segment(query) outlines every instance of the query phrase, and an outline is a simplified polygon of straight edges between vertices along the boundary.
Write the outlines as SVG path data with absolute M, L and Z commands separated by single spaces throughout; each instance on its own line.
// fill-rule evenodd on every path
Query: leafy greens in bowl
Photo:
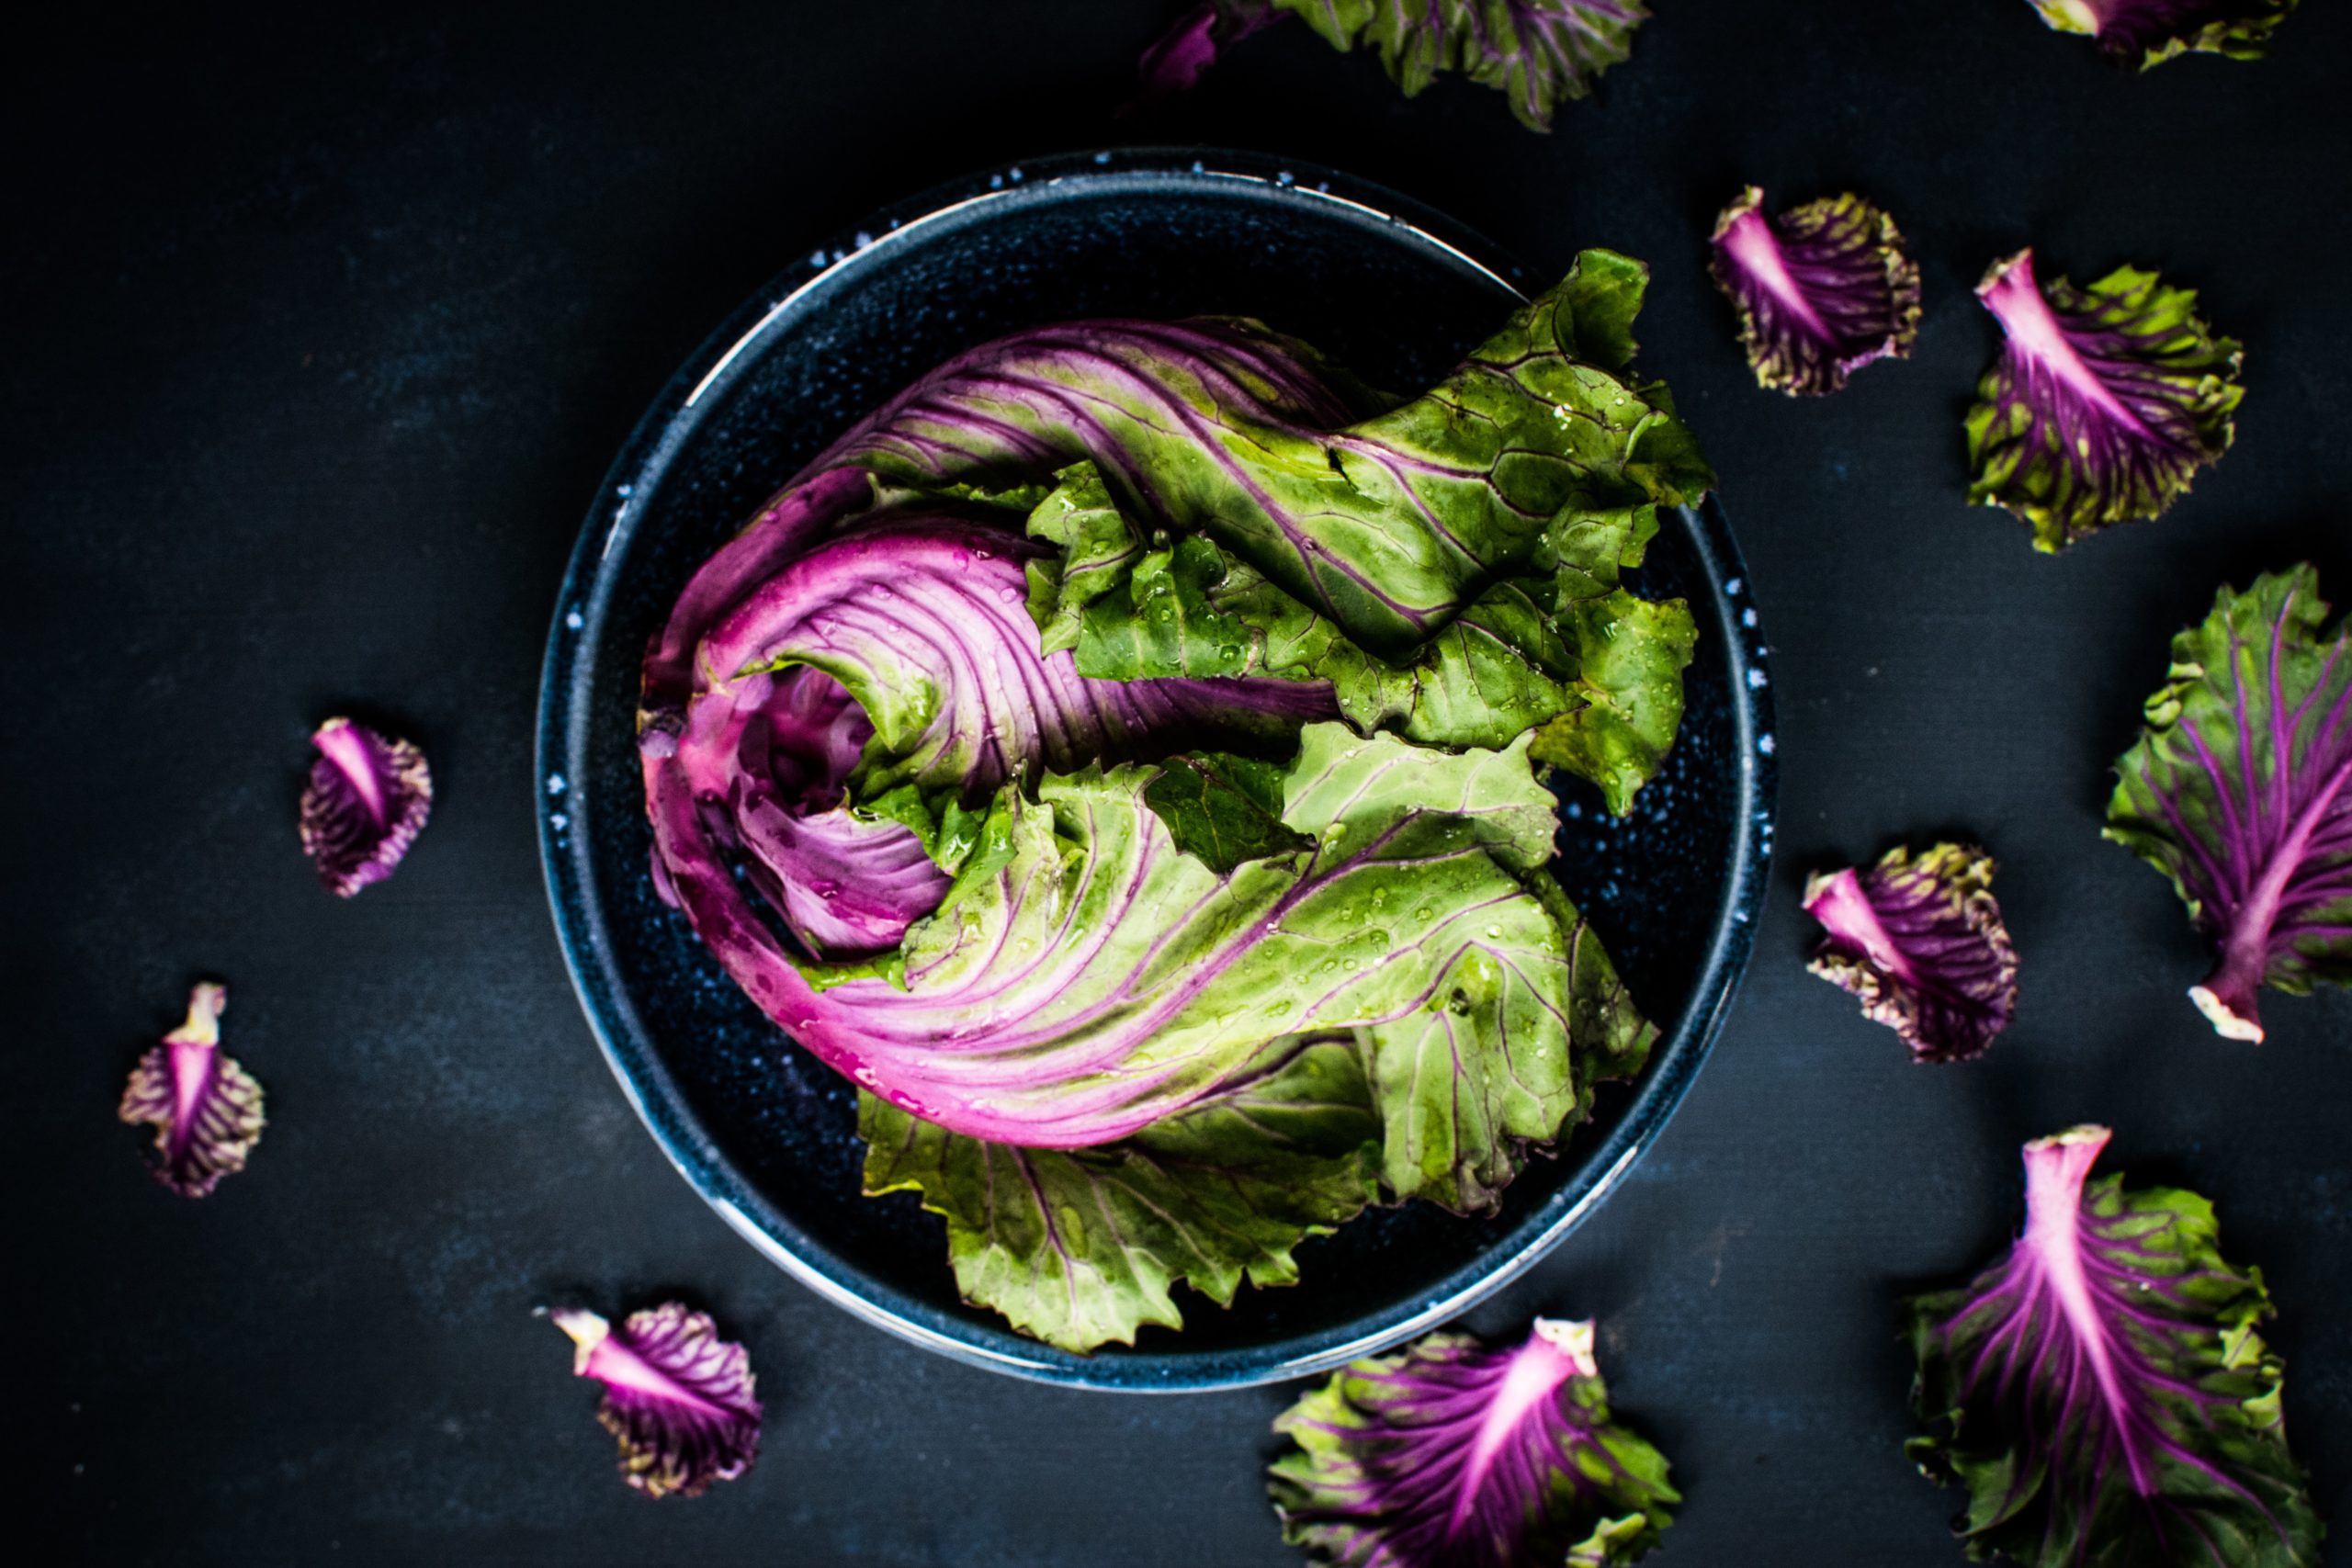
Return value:
M 1407 1336 L 1521 1269 L 1588 1210 L 1672 1109 L 1742 962 L 1770 823 L 1764 669 L 1721 521 L 1689 510 L 1710 479 L 1660 391 L 1629 370 L 1640 268 L 1600 252 L 1516 315 L 1518 288 L 1438 221 L 1238 160 L 1124 154 L 998 175 L 982 190 L 889 213 L 750 308 L 676 383 L 618 464 L 558 611 L 542 733 L 550 892 L 590 1018 L 663 1145 L 718 1209 L 806 1281 L 908 1336 L 1006 1370 L 1114 1386 L 1197 1386 L 1294 1375 Z M 1245 1276 L 1268 1290 L 1086 1359 L 1006 1333 L 959 1294 L 1075 1349 L 1173 1321 L 1173 1279 L 1223 1300 Z M 1566 1157 L 1518 1168 L 1651 1043 L 1626 989 L 1665 1034 L 1631 1096 L 1612 1090 Z M 1380 398 L 1287 337 L 1224 317 L 1246 310 L 1421 399 Z M 905 1198 L 861 1199 L 859 1187 L 915 1188 L 952 1219 L 954 1276 L 933 1220 Z M 1441 1201 L 1384 1211 L 1306 1243 L 1378 1190 Z M 625 817 L 633 727 L 654 831 Z M 1530 771 L 1530 753 L 1583 776 L 1556 801 Z M 1135 1226 L 1096 1274 L 1078 1235 Z M 1035 1200 L 1000 1213 L 987 1194 L 1001 1165 Z M 1450 1058 L 1453 1088 L 1418 1092 Z

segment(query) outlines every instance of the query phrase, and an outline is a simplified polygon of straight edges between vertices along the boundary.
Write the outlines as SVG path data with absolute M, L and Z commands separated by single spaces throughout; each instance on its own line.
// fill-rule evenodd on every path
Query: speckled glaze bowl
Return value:
M 1308 340 L 1378 385 L 1418 390 L 1497 326 L 1535 278 L 1457 225 L 1387 192 L 1329 172 L 1250 154 L 1187 151 L 1080 153 L 1000 170 L 890 209 L 801 259 L 724 324 L 660 396 L 611 469 L 569 566 L 546 655 L 537 739 L 540 843 L 558 935 L 591 1025 L 624 1089 L 665 1153 L 721 1217 L 795 1279 L 851 1312 L 926 1348 L 999 1371 L 1106 1390 L 1201 1390 L 1295 1378 L 1382 1349 L 1449 1319 L 1532 1266 L 1600 1203 L 1663 1127 L 1703 1062 L 1747 958 L 1766 878 L 1772 819 L 1771 722 L 1762 643 L 1733 539 L 1715 503 L 1668 519 L 1639 577 L 1643 592 L 1688 597 L 1701 627 L 1683 728 L 1666 766 L 1625 821 L 1610 820 L 1580 782 L 1565 786 L 1557 874 L 1603 934 L 1635 997 L 1665 1033 L 1639 1080 L 1602 1089 L 1597 1115 L 1551 1160 L 1533 1161 L 1492 1218 L 1465 1222 L 1424 1204 L 1371 1213 L 1300 1248 L 1301 1285 L 1243 1292 L 1230 1311 L 1190 1297 L 1184 1331 L 1145 1328 L 1135 1346 L 1075 1357 L 1039 1344 L 958 1301 L 940 1222 L 908 1195 L 862 1197 L 853 1087 L 796 1046 L 744 997 L 651 888 L 633 727 L 640 653 L 691 570 L 830 437 L 915 375 L 963 348 L 1020 328 L 1082 315 L 1247 313 Z

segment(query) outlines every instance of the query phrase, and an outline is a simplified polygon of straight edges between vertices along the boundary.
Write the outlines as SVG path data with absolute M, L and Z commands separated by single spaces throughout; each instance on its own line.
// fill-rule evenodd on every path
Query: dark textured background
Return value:
M 664 1166 L 600 1061 L 561 974 L 534 857 L 529 737 L 539 651 L 561 566 L 603 467 L 667 374 L 753 287 L 871 207 L 993 161 L 1124 140 L 1222 141 L 1327 162 L 1442 206 L 1546 271 L 1596 242 L 1655 260 L 1645 340 L 1718 463 L 1775 646 L 1782 767 L 1781 889 L 1718 1055 L 1667 1135 L 1596 1220 L 1478 1320 L 1503 1328 L 1539 1310 L 1600 1314 L 1620 1405 L 1668 1451 L 1690 1499 L 1667 1553 L 1685 1564 L 1939 1563 L 1950 1504 L 1910 1473 L 1894 1294 L 1983 1261 L 2017 1217 L 2016 1144 L 2084 1117 L 2115 1123 L 2117 1168 L 2190 1182 L 2218 1201 L 2230 1255 L 2262 1265 L 2280 1301 L 2291 1432 L 2326 1505 L 2352 1532 L 2352 998 L 2270 998 L 2259 1050 L 2217 1041 L 2181 998 L 2201 955 L 2163 880 L 2097 837 L 2105 772 L 2165 667 L 2165 637 L 2229 580 L 2308 555 L 2352 599 L 2343 424 L 2352 411 L 2352 15 L 2307 6 L 2261 65 L 2191 60 L 2136 79 L 2041 28 L 2018 0 L 1662 0 L 1632 60 L 1545 139 L 1519 130 L 1493 95 L 1449 83 L 1412 105 L 1294 25 L 1253 40 L 1193 98 L 1147 128 L 1109 118 L 1165 8 L 1155 0 L 860 2 L 323 19 L 316 6 L 14 39 L 0 273 L 6 518 L 8 1149 L 8 1479 L 17 1540 L 54 1520 L 61 1560 L 154 1563 L 1283 1564 L 1259 1476 L 1281 1390 L 1162 1400 L 1051 1391 L 956 1367 L 856 1324 L 762 1264 Z M 2239 444 L 2174 514 L 2041 559 L 2014 521 L 1963 507 L 1959 416 L 1996 333 L 1967 292 L 1985 261 L 2025 242 L 2079 279 L 2129 259 L 2194 285 L 2250 361 Z M 1950 827 L 1984 838 L 2027 967 L 2019 1023 L 1984 1064 L 1928 1071 L 1803 968 L 1802 871 Z M 1712 212 L 1747 178 L 1789 200 L 1852 186 L 1893 207 L 1926 267 L 1919 352 L 1821 404 L 1758 393 L 1699 263 Z M 557 1295 L 628 1305 L 676 1291 L 707 1303 L 752 1346 L 770 1409 L 761 1467 L 699 1502 L 650 1505 L 621 1488 L 561 1337 L 529 1312 Z M 271 1125 L 250 1169 L 198 1206 L 155 1190 L 111 1110 L 124 1073 L 208 972 L 231 983 L 228 1044 L 268 1086 Z M 397 880 L 344 906 L 319 892 L 292 839 L 308 727 L 343 707 L 391 718 L 428 748 L 441 793 L 432 826 Z

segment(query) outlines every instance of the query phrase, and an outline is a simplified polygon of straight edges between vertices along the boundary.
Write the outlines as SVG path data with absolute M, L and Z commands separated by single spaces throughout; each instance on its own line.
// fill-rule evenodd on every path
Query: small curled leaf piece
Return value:
M 2119 1176 L 2086 1181 L 2111 1134 L 2103 1126 L 2081 1126 L 2025 1145 L 2027 1222 L 2007 1255 L 1964 1287 L 1906 1301 L 1905 1321 L 1918 1364 L 1912 1402 L 1927 1431 L 1905 1447 L 1928 1480 L 1967 1489 L 1968 1505 L 1954 1525 L 1969 1556 L 2043 1568 L 2316 1568 L 2324 1529 L 2310 1498 L 2308 1478 L 2287 1447 L 2281 1407 L 2283 1366 L 2256 1331 L 2273 1311 L 2259 1269 L 2236 1268 L 2222 1258 L 2211 1203 L 2181 1189 L 2125 1190 Z
M 391 874 L 427 820 L 433 797 L 430 772 L 422 751 L 408 741 L 390 739 L 341 716 L 322 723 L 311 739 L 319 752 L 300 803 L 300 840 L 322 883 L 338 897 L 348 897 Z
M 1899 846 L 1871 866 L 1814 875 L 1808 882 L 1803 905 L 1826 931 L 1808 968 L 1860 998 L 1865 1016 L 1900 1033 L 1919 1062 L 1960 1062 L 1982 1055 L 2011 1021 L 2017 998 L 2018 959 L 1990 887 L 1996 863 L 1980 851 L 1947 842 L 1917 853 Z
M 1713 237 L 1712 276 L 1739 314 L 1741 340 L 1760 386 L 1797 396 L 1823 396 L 1841 389 L 1853 370 L 1883 357 L 1908 357 L 1921 315 L 1919 269 L 1904 250 L 1902 237 L 1889 214 L 1850 193 L 1806 203 L 1772 219 L 1765 216 L 1761 188 L 1751 185 L 1719 216 Z
M 1295 1443 L 1270 1468 L 1270 1494 L 1289 1541 L 1329 1568 L 1499 1568 L 1563 1562 L 1576 1568 L 1630 1563 L 1657 1545 L 1680 1496 L 1667 1480 L 1668 1461 L 1654 1447 L 1613 1420 L 1593 1356 L 1593 1323 L 1538 1319 L 1524 1345 L 1492 1350 L 1465 1334 L 1434 1333 L 1396 1355 L 1351 1363 L 1277 1418 L 1274 1430 Z
M 713 1481 L 738 1479 L 757 1461 L 762 1410 L 745 1348 L 719 1337 L 710 1317 L 673 1302 L 632 1314 L 616 1328 L 593 1311 L 561 1308 L 548 1314 L 575 1343 L 574 1375 L 598 1380 L 606 1389 L 598 1419 L 618 1441 L 622 1479 L 649 1497 L 700 1495 Z
M 2080 289 L 2063 278 L 2038 284 L 2030 248 L 1991 267 L 1976 292 L 2007 334 L 2001 356 L 1984 376 L 1964 425 L 1973 466 L 1970 502 L 2003 506 L 2032 525 L 2036 549 L 2052 553 L 2115 522 L 2159 516 L 2188 491 L 2198 469 L 2216 462 L 2234 439 L 2233 415 L 2242 399 L 2240 344 L 2214 334 L 2195 312 L 2195 292 L 2167 286 L 2155 274 L 2125 266 Z
M 1188 9 L 1139 59 L 1136 96 L 1120 109 L 1122 116 L 1131 116 L 1196 86 L 1224 51 L 1282 18 L 1270 0 L 1204 0 Z
M 219 1019 L 225 1006 L 225 987 L 209 981 L 192 988 L 187 1020 L 142 1056 L 130 1077 L 118 1112 L 124 1123 L 152 1125 L 157 1130 L 151 1168 L 161 1184 L 186 1198 L 208 1196 L 224 1176 L 242 1170 L 265 1125 L 262 1088 L 243 1068 L 219 1048 Z
M 2265 1037 L 2257 1004 L 2263 987 L 2305 996 L 2317 983 L 2352 984 L 2352 631 L 2341 619 L 2331 628 L 2314 569 L 2305 564 L 2257 579 L 2244 594 L 2224 586 L 2205 621 L 2175 636 L 2169 681 L 2146 701 L 2142 736 L 2116 764 L 2118 778 L 2104 834 L 2165 874 L 2216 950 L 2214 967 L 2188 996 L 2222 1036 L 2257 1043 Z
M 2092 37 L 2103 56 L 2119 64 L 2144 70 L 2191 52 L 2211 53 L 2240 61 L 2262 58 L 2273 31 L 2294 10 L 2299 0 L 2027 0 L 2053 31 Z

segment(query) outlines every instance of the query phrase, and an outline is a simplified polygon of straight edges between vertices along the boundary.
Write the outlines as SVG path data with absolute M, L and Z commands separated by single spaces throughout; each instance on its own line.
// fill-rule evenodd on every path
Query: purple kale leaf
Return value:
M 2237 60 L 2254 60 L 2264 55 L 2271 33 L 2295 7 L 2299 0 L 2029 0 L 2050 28 L 2060 32 L 2091 36 L 2104 55 L 2120 64 L 2146 69 L 2189 52 L 2209 52 Z
M 2256 999 L 2264 986 L 2301 996 L 2316 983 L 2352 984 L 2352 646 L 2345 624 L 2322 631 L 2329 612 L 2312 566 L 2261 577 L 2243 594 L 2223 587 L 2205 621 L 2175 636 L 2168 682 L 2148 700 L 2140 740 L 2120 759 L 2105 833 L 2166 874 L 2219 954 L 2212 971 L 2188 994 L 2222 1034 L 2257 1042 L 2264 1036 Z
M 325 886 L 346 898 L 391 874 L 427 820 L 434 794 L 424 753 L 408 741 L 391 739 L 338 716 L 323 723 L 311 738 L 319 752 L 300 803 L 300 829 L 302 844 Z
M 1396 1355 L 1351 1363 L 1277 1418 L 1275 1429 L 1294 1443 L 1270 1468 L 1270 1492 L 1289 1542 L 1307 1548 L 1314 1562 L 1351 1568 L 1505 1568 L 1522 1563 L 1618 1564 L 1634 1562 L 1657 1544 L 1679 1495 L 1667 1480 L 1668 1461 L 1651 1444 L 1613 1421 L 1593 1357 L 1593 1324 L 1538 1319 L 1524 1345 L 1492 1350 L 1464 1334 L 1432 1334 Z
M 1954 1525 L 1973 1559 L 1998 1555 L 2033 1568 L 2313 1568 L 2323 1530 L 2284 1435 L 2281 1366 L 2255 1330 L 2272 1310 L 2258 1270 L 2235 1269 L 2221 1257 L 2211 1204 L 2195 1192 L 2173 1189 L 2124 1190 L 2119 1176 L 2085 1185 L 2109 1131 L 2086 1125 L 2026 1145 L 2027 1223 L 2008 1255 L 1965 1287 L 1907 1301 L 1907 1334 L 1918 1359 L 1913 1403 L 1929 1430 L 1906 1447 L 1929 1479 L 1967 1488 L 1968 1506 Z
M 2167 286 L 2156 275 L 2125 266 L 2080 289 L 2063 278 L 2040 285 L 2030 249 L 1993 265 L 1976 291 L 2007 333 L 2003 354 L 1984 377 L 1965 426 L 1973 468 L 1970 502 L 2003 506 L 2032 524 L 2035 548 L 2052 553 L 2115 522 L 2158 516 L 2187 492 L 2198 469 L 2218 461 L 2234 437 L 2233 414 L 2241 400 L 2239 344 L 2214 334 L 2196 314 L 2194 292 Z
M 575 1344 L 574 1372 L 605 1385 L 598 1419 L 617 1438 L 623 1480 L 650 1497 L 700 1495 L 714 1480 L 735 1480 L 756 1461 L 762 1413 L 745 1348 L 719 1337 L 711 1318 L 673 1302 L 630 1314 L 617 1329 L 594 1312 L 561 1308 L 549 1315 Z
M 1921 314 L 1919 272 L 1890 215 L 1851 193 L 1816 200 L 1769 219 L 1762 209 L 1763 192 L 1752 185 L 1719 216 L 1713 238 L 1712 275 L 1738 312 L 1742 342 L 1759 384 L 1795 395 L 1823 395 L 1841 389 L 1853 370 L 1882 357 L 1908 357 Z
M 151 1124 L 157 1130 L 152 1167 L 159 1182 L 180 1195 L 197 1199 L 208 1195 L 224 1176 L 242 1170 L 265 1125 L 262 1087 L 219 1047 L 219 1018 L 225 1006 L 225 987 L 208 981 L 192 988 L 186 1021 L 143 1055 L 129 1078 L 118 1112 L 126 1124 Z
M 2018 960 L 1990 886 L 1996 863 L 1977 850 L 1943 842 L 1917 853 L 1898 846 L 1871 866 L 1815 875 L 1808 882 L 1804 907 L 1826 930 L 1809 968 L 1860 998 L 1866 1017 L 1897 1031 L 1922 1062 L 1958 1062 L 1981 1055 L 2011 1020 L 2016 1001 Z

